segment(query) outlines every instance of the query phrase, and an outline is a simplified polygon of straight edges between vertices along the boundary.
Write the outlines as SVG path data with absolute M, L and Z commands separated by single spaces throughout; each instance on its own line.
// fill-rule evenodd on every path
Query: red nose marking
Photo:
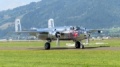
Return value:
M 78 32 L 74 32 L 73 34 L 74 38 L 78 37 Z

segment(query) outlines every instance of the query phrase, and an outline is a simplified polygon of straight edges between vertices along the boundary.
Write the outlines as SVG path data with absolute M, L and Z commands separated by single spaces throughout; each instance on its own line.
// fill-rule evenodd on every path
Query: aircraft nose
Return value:
M 73 35 L 75 38 L 78 37 L 78 32 L 74 32 Z

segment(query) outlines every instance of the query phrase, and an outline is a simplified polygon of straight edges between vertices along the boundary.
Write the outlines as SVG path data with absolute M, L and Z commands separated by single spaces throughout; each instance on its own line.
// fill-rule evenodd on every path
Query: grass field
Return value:
M 0 50 L 0 67 L 120 67 L 120 50 L 97 50 L 77 49 L 73 50 L 69 49 L 65 50 L 57 50 L 59 49 L 53 50 L 42 50 L 38 49 L 40 50 Z M 36 47 L 43 47 L 44 43 L 44 41 L 39 41 L 41 42 L 0 42 L 0 48 L 5 47 Z M 109 44 L 103 44 L 102 46 L 119 47 L 120 47 L 120 39 L 111 39 L 107 40 L 101 41 Z M 92 46 L 100 46 L 102 45 L 98 45 L 92 43 L 98 42 L 102 42 L 100 41 L 92 41 L 90 45 L 87 47 Z M 66 41 L 62 41 L 61 44 L 63 46 L 65 46 Z M 55 46 L 55 42 L 52 42 L 53 46 Z

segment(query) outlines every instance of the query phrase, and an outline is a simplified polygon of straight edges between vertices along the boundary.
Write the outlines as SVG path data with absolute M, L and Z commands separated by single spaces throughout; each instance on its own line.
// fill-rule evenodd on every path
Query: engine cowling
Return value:
M 61 35 L 60 32 L 56 32 L 55 35 L 56 38 L 60 38 Z
M 98 33 L 102 33 L 104 31 L 98 30 Z
M 74 38 L 78 37 L 78 32 L 74 32 L 73 35 Z

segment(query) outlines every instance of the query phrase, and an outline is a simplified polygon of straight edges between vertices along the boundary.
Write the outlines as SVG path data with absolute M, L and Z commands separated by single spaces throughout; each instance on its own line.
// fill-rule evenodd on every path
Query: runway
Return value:
M 83 49 L 77 49 L 74 47 L 51 47 L 50 51 L 51 50 L 120 50 L 120 47 L 115 47 L 103 46 L 100 46 L 96 47 L 86 47 Z M 44 47 L 0 47 L 0 50 L 45 50 Z

